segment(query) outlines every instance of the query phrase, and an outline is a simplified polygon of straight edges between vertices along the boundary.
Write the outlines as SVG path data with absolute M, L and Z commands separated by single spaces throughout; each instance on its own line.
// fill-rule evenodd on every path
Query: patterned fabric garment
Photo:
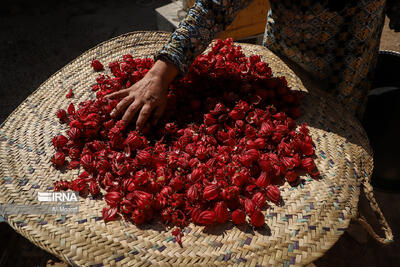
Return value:
M 299 65 L 315 77 L 329 83 L 328 91 L 336 96 L 349 111 L 361 118 L 364 111 L 368 93 L 371 86 L 372 73 L 376 63 L 379 47 L 380 38 L 386 12 L 390 19 L 390 26 L 396 30 L 400 30 L 400 0 L 365 0 L 361 1 L 351 0 L 347 1 L 323 0 L 319 1 L 307 0 L 270 0 L 271 9 L 267 23 L 264 44 L 275 53 L 283 55 Z M 178 28 L 173 34 L 170 41 L 159 53 L 156 57 L 167 60 L 178 66 L 183 75 L 195 57 L 204 50 L 217 33 L 224 30 L 229 25 L 240 10 L 248 5 L 252 1 L 236 0 L 198 0 L 194 7 L 190 9 L 187 16 L 180 24 Z

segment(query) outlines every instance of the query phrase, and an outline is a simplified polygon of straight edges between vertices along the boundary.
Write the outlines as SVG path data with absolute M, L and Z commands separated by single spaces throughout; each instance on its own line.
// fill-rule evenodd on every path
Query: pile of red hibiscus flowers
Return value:
M 103 217 L 106 222 L 122 216 L 138 225 L 148 222 L 156 218 L 169 225 L 183 227 L 190 222 L 201 225 L 224 223 L 231 220 L 237 225 L 247 222 L 256 227 L 261 227 L 265 220 L 262 210 L 268 208 L 268 202 L 279 203 L 280 192 L 277 186 L 283 182 L 296 183 L 299 173 L 305 172 L 314 177 L 319 175 L 313 160 L 314 152 L 313 143 L 306 125 L 297 126 L 293 118 L 300 116 L 299 106 L 302 96 L 300 92 L 290 90 L 284 77 L 272 77 L 271 68 L 256 55 L 245 57 L 240 47 L 233 44 L 231 38 L 225 41 L 217 40 L 208 54 L 198 56 L 185 76 L 169 86 L 168 106 L 162 121 L 157 128 L 146 129 L 141 133 L 132 130 L 122 122 L 111 118 L 110 113 L 118 102 L 104 97 L 108 94 L 130 86 L 142 78 L 153 64 L 152 58 L 135 59 L 130 55 L 124 55 L 122 62 L 113 62 L 108 65 L 114 77 L 99 75 L 91 89 L 96 92 L 96 100 L 87 100 L 75 107 L 71 103 L 67 110 L 58 110 L 57 115 L 61 122 L 69 125 L 67 136 L 61 135 L 54 137 L 53 142 L 56 152 L 51 161 L 57 168 L 66 167 L 73 169 L 81 166 L 84 170 L 74 181 L 59 181 L 55 183 L 55 190 L 72 190 L 95 197 L 104 196 L 107 205 L 103 210 Z M 103 70 L 103 65 L 95 59 L 91 66 L 96 70 Z

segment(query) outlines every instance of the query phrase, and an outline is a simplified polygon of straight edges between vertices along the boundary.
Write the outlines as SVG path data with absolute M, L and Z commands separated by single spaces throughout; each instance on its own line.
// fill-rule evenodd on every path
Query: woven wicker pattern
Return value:
M 302 265 L 310 262 L 321 256 L 337 241 L 352 219 L 357 217 L 357 206 L 361 183 L 371 175 L 373 164 L 367 138 L 358 121 L 346 113 L 332 100 L 313 89 L 304 99 L 302 108 L 304 114 L 300 121 L 308 123 L 316 148 L 316 162 L 319 170 L 323 175 L 319 181 L 303 177 L 305 183 L 293 188 L 286 184 L 282 186 L 283 207 L 273 205 L 266 212 L 267 229 L 253 230 L 250 226 L 239 228 L 229 224 L 207 228 L 191 225 L 184 230 L 183 249 L 178 245 L 168 229 L 156 222 L 140 228 L 122 220 L 104 224 L 100 213 L 105 204 L 102 200 L 80 199 L 79 214 L 63 216 L 57 215 L 10 215 L 5 218 L 14 229 L 37 245 L 56 255 L 71 264 L 90 266 L 115 265 L 205 265 L 209 266 L 218 265 Z M 97 76 L 90 66 L 90 62 L 94 57 L 105 63 L 121 58 L 123 54 L 130 53 L 135 57 L 150 57 L 168 41 L 170 34 L 158 32 L 133 32 L 105 42 L 88 51 L 56 73 L 45 82 L 14 111 L 0 129 L 0 203 L 37 204 L 37 192 L 52 191 L 53 182 L 62 179 L 70 180 L 78 174 L 77 170 L 62 173 L 51 167 L 50 159 L 54 152 L 51 142 L 53 135 L 65 132 L 64 126 L 60 125 L 55 115 L 57 109 L 66 108 L 70 100 L 64 96 L 71 87 L 76 95 L 72 100 L 76 105 L 83 100 L 94 96 L 89 88 Z M 275 75 L 285 75 L 290 86 L 295 90 L 307 91 L 298 76 L 277 57 L 264 47 L 242 44 L 245 55 L 259 54 L 269 63 Z

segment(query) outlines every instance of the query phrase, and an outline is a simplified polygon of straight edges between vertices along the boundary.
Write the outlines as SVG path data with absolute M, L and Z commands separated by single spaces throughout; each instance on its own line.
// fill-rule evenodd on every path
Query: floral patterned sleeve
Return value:
M 184 74 L 196 56 L 204 51 L 217 33 L 222 31 L 231 24 L 238 12 L 252 2 L 252 0 L 197 0 L 194 6 L 188 12 L 187 16 L 182 20 L 177 29 L 173 33 L 169 42 L 155 57 L 157 59 L 163 59 L 172 63 L 178 67 L 181 73 L 179 74 Z
M 399 32 L 400 30 L 400 0 L 387 0 L 386 13 L 390 20 L 389 25 L 390 28 L 397 32 Z

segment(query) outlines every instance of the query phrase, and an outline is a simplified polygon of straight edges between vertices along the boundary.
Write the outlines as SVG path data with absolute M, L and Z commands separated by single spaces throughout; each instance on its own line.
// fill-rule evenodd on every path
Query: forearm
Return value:
M 180 73 L 184 74 L 196 56 L 203 52 L 211 41 L 217 34 L 229 26 L 239 11 L 248 5 L 253 0 L 230 0 L 226 1 L 220 0 L 198 0 L 192 9 L 190 9 L 185 19 L 180 24 L 173 34 L 168 44 L 160 51 L 156 57 L 158 59 L 163 59 L 172 63 L 178 67 Z

